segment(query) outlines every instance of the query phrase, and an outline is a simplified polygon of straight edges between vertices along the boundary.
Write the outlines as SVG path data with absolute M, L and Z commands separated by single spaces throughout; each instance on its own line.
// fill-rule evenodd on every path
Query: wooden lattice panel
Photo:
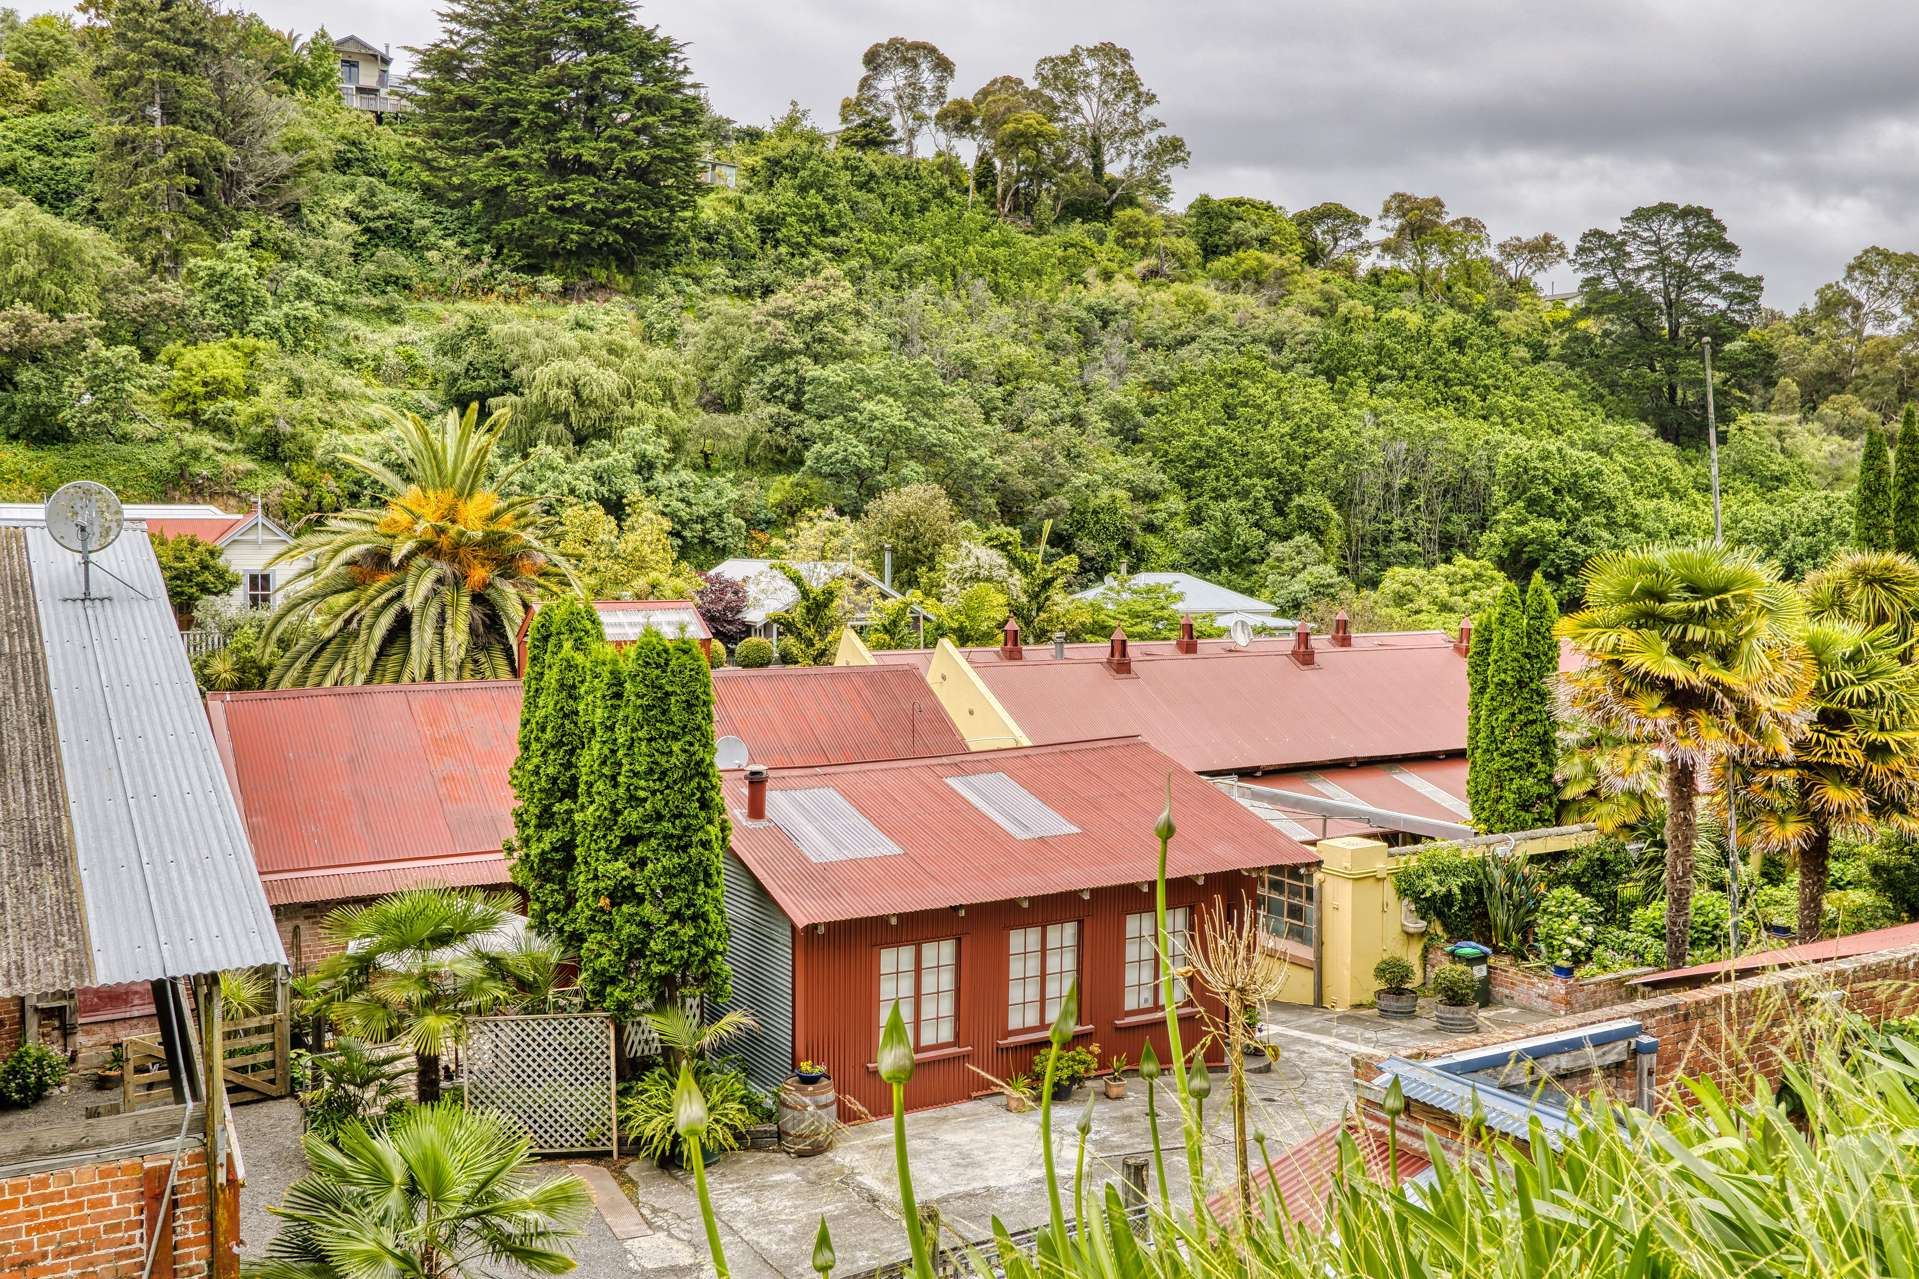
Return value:
M 543 1153 L 608 1150 L 617 1155 L 616 1084 L 614 1060 L 614 1027 L 610 1018 L 593 1013 L 479 1018 L 469 1022 L 464 1055 L 467 1106 L 494 1110 L 526 1128 L 534 1150 Z

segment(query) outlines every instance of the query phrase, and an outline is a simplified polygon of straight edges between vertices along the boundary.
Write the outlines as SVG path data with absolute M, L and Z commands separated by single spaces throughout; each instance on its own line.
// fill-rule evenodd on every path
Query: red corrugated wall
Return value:
M 897 925 L 883 918 L 826 924 L 823 935 L 810 928 L 797 930 L 795 954 L 795 1054 L 828 1066 L 841 1096 L 855 1100 L 875 1117 L 891 1114 L 890 1091 L 872 1067 L 879 1038 L 878 951 L 883 947 L 950 938 L 959 939 L 957 1049 L 923 1056 L 905 1093 L 909 1111 L 949 1104 L 990 1091 L 990 1084 L 966 1068 L 967 1062 L 1003 1080 L 1027 1069 L 1044 1041 L 1045 1030 L 1019 1032 L 1023 1042 L 1008 1043 L 1007 934 L 1011 928 L 1081 920 L 1080 1023 L 1090 1028 L 1075 1043 L 1098 1043 L 1102 1067 L 1115 1053 L 1124 1053 L 1136 1066 L 1149 1037 L 1163 1062 L 1168 1058 L 1163 1016 L 1142 1027 L 1117 1025 L 1131 1016 L 1123 1011 L 1125 916 L 1153 909 L 1153 893 L 1128 886 L 1094 890 L 1089 900 L 1070 893 L 1030 899 L 1026 908 L 1011 901 L 971 906 L 963 917 L 948 909 L 899 915 Z M 1253 877 L 1232 873 L 1207 876 L 1203 886 L 1186 879 L 1168 883 L 1168 907 L 1191 906 L 1197 927 L 1200 904 L 1224 896 L 1236 911 L 1256 890 Z M 1189 1054 L 1203 1033 L 1202 1018 L 1190 1016 L 1182 1024 L 1182 1040 Z M 841 1121 L 854 1122 L 859 1113 L 843 1104 Z

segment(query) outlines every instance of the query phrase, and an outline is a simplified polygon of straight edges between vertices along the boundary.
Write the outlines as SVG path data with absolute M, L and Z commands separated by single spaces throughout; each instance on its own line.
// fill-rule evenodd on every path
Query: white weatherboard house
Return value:
M 217 546 L 229 567 L 241 577 L 229 597 L 235 605 L 258 608 L 274 606 L 283 584 L 312 565 L 309 558 L 274 565 L 270 562 L 293 540 L 290 532 L 258 510 L 238 515 L 207 504 L 126 504 L 122 511 L 129 529 L 140 524 L 146 532 L 170 536 L 190 535 Z M 44 503 L 0 503 L 0 524 L 44 521 Z
M 1123 579 L 1108 575 L 1101 584 L 1076 593 L 1075 599 L 1094 600 L 1122 586 L 1169 586 L 1175 592 L 1175 609 L 1198 619 L 1210 619 L 1214 624 L 1229 627 L 1237 620 L 1246 620 L 1254 629 L 1287 630 L 1296 626 L 1293 619 L 1279 617 L 1275 605 L 1188 573 L 1178 572 L 1139 572 Z
M 735 558 L 721 562 L 708 571 L 743 583 L 747 594 L 747 604 L 742 616 L 754 634 L 774 639 L 776 627 L 767 618 L 790 607 L 798 599 L 798 593 L 791 582 L 773 566 L 787 562 L 811 585 L 818 586 L 842 576 L 852 577 L 851 591 L 871 590 L 877 598 L 898 598 L 900 593 L 865 571 L 846 561 L 784 561 L 769 559 Z

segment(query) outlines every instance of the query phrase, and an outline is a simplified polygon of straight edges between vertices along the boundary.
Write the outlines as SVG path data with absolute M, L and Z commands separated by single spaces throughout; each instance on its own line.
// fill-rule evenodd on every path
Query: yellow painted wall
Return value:
M 1323 861 L 1318 882 L 1318 923 L 1322 939 L 1322 1005 L 1331 1008 L 1349 1008 L 1371 1001 L 1375 990 L 1371 971 L 1380 958 L 1390 954 L 1406 957 L 1418 974 L 1425 933 L 1408 933 L 1403 926 L 1400 902 L 1391 882 L 1394 859 L 1383 841 L 1360 837 L 1321 839 L 1314 848 Z
M 936 646 L 927 674 L 928 683 L 971 750 L 988 750 L 1033 745 L 1032 741 L 999 702 L 950 639 L 942 638 Z
M 834 666 L 873 666 L 879 663 L 863 640 L 851 626 L 842 629 L 834 662 Z
M 1311 1005 L 1314 998 L 1313 972 L 1310 963 L 1303 964 L 1288 958 L 1284 982 L 1277 998 L 1278 1002 Z

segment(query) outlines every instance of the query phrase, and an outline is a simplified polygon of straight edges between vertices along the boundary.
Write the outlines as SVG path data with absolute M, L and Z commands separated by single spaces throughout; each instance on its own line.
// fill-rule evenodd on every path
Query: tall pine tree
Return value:
M 678 43 L 639 22 L 631 0 L 456 0 L 441 12 L 442 36 L 418 53 L 410 126 L 425 144 L 423 159 L 452 202 L 467 206 L 513 258 L 577 276 L 630 271 L 656 258 L 681 237 L 696 197 L 704 113 Z
M 1895 453 L 1892 537 L 1893 548 L 1907 555 L 1919 555 L 1919 410 L 1909 403 L 1903 411 Z
M 588 719 L 582 712 L 589 690 L 596 652 L 602 642 L 601 625 L 590 606 L 565 597 L 539 609 L 529 627 L 517 756 L 510 775 L 518 803 L 514 810 L 515 835 L 510 851 L 513 881 L 527 894 L 529 920 L 537 930 L 577 951 L 581 939 L 573 932 L 572 888 L 577 852 L 577 825 L 582 759 L 588 743 Z
M 1478 814 L 1491 812 L 1493 806 L 1487 786 L 1497 772 L 1491 760 L 1491 752 L 1484 739 L 1491 701 L 1489 675 L 1493 636 L 1493 609 L 1472 619 L 1467 660 L 1468 697 L 1468 806 L 1478 824 Z
M 1884 435 L 1879 427 L 1873 426 L 1867 430 L 1854 497 L 1854 543 L 1857 549 L 1869 551 L 1884 551 L 1893 549 L 1893 501 L 1891 467 Z

